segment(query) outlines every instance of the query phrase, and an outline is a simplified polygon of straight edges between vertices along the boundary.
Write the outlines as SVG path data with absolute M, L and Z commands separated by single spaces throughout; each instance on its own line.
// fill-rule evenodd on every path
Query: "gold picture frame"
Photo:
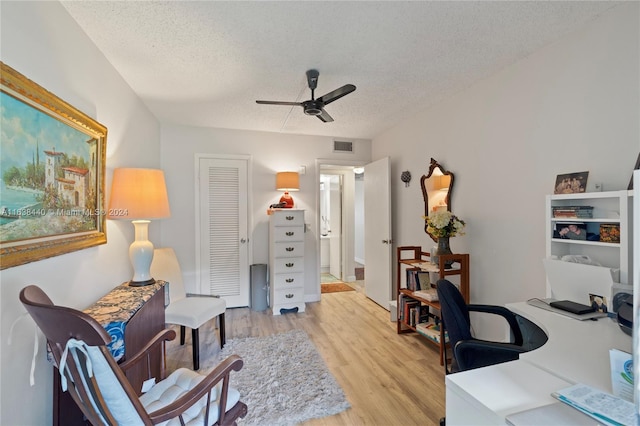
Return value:
M 2 62 L 0 62 L 0 96 L 2 128 L 0 167 L 0 270 L 106 243 L 105 186 L 105 168 L 107 128 Z

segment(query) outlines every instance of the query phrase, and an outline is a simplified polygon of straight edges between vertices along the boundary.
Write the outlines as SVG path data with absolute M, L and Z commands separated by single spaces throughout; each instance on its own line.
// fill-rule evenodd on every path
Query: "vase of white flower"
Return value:
M 429 216 L 424 218 L 427 225 L 427 233 L 437 239 L 438 245 L 432 260 L 434 264 L 439 264 L 439 255 L 448 254 L 452 254 L 449 243 L 449 239 L 458 235 L 464 235 L 465 222 L 450 212 L 445 210 L 435 212 Z M 452 262 L 447 262 L 445 266 L 450 269 Z

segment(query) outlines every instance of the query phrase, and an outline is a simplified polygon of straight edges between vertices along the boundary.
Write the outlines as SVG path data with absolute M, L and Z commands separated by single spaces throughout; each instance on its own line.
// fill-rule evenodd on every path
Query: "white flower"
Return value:
M 427 226 L 427 232 L 436 237 L 453 237 L 457 235 L 464 235 L 463 230 L 465 226 L 465 222 L 447 210 L 439 210 L 426 217 L 422 217 L 426 220 Z

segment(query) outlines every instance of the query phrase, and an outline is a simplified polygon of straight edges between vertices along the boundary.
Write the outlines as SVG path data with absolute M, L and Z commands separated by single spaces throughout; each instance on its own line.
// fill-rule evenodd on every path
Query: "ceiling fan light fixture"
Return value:
M 303 102 L 303 108 L 304 112 L 306 115 L 315 116 L 321 115 L 323 110 L 323 106 L 321 103 L 314 100 L 311 100 Z
M 311 90 L 311 99 L 303 102 L 290 102 L 274 101 L 256 100 L 256 103 L 261 104 L 281 105 L 292 106 L 303 106 L 304 115 L 315 116 L 325 123 L 334 121 L 332 117 L 324 110 L 324 106 L 356 90 L 355 86 L 351 84 L 347 84 L 316 99 L 314 95 L 314 90 L 316 89 L 319 72 L 315 68 L 307 71 L 307 75 L 308 85 Z

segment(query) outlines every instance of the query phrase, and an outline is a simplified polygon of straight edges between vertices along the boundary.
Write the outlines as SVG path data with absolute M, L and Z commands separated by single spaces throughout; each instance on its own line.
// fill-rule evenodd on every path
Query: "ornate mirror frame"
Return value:
M 432 157 L 427 175 L 423 175 L 420 180 L 425 206 L 425 216 L 429 216 L 430 212 L 440 209 L 446 208 L 446 210 L 451 211 L 451 203 L 450 203 L 454 180 L 454 174 L 445 169 Z M 427 225 L 425 220 L 425 231 L 435 242 L 438 239 L 427 232 Z

